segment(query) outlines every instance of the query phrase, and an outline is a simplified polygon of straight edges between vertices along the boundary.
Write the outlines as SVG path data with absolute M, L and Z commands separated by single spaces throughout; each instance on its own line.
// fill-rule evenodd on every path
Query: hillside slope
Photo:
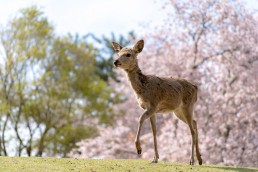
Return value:
M 187 164 L 180 163 L 160 162 L 157 164 L 151 164 L 150 161 L 144 160 L 107 159 L 95 160 L 97 159 L 83 159 L 61 158 L 50 158 L 28 157 L 0 157 L 0 172 L 63 172 L 110 172 L 108 171 L 117 172 L 154 172 L 167 172 L 188 172 L 186 171 L 195 172 L 220 172 L 224 171 L 249 172 L 258 172 L 258 168 L 236 167 L 223 166 L 205 165 L 201 166 L 197 165 L 191 166 Z

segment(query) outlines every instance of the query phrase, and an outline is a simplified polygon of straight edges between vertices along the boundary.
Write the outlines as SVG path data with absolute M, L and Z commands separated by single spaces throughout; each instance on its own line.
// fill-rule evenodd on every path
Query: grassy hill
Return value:
M 150 161 L 144 160 L 105 159 L 102 160 L 86 159 L 58 158 L 50 158 L 28 157 L 22 157 L 24 158 L 16 157 L 0 157 L 0 172 L 63 172 L 159 172 L 157 171 L 164 172 L 188 172 L 186 171 L 195 172 L 220 172 L 224 171 L 237 172 L 258 172 L 258 168 L 235 167 L 225 166 L 206 165 L 200 166 L 199 165 L 191 166 L 187 164 L 180 163 L 160 162 L 157 164 L 151 164 Z

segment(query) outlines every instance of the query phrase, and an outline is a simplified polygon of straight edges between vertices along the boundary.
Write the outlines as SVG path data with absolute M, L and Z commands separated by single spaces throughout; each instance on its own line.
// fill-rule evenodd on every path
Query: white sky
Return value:
M 77 33 L 84 35 L 90 32 L 99 36 L 103 34 L 109 35 L 112 31 L 117 34 L 124 33 L 133 30 L 137 32 L 144 32 L 144 28 L 141 24 L 147 24 L 154 26 L 160 22 L 166 14 L 165 10 L 161 10 L 164 0 L 0 0 L 0 24 L 5 25 L 9 19 L 15 15 L 19 9 L 33 5 L 36 5 L 41 8 L 51 23 L 53 23 L 58 34 Z M 248 5 L 248 7 L 258 9 L 258 0 L 244 0 Z
M 81 36 L 91 32 L 98 35 L 109 34 L 113 31 L 117 34 L 124 33 L 133 30 L 141 30 L 140 24 L 144 23 L 151 23 L 151 25 L 155 25 L 165 14 L 161 9 L 161 3 L 157 3 L 152 0 L 0 0 L 0 24 L 6 24 L 8 20 L 16 14 L 19 9 L 33 5 L 36 5 L 41 8 L 50 21 L 54 24 L 56 30 L 58 34 L 75 33 L 79 33 Z

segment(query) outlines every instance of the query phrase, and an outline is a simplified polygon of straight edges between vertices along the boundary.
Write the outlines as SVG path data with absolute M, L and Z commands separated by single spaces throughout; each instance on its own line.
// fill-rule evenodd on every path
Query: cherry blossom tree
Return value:
M 152 30 L 144 36 L 146 44 L 144 52 L 138 56 L 140 67 L 144 73 L 187 78 L 199 84 L 199 94 L 194 116 L 198 123 L 200 147 L 204 163 L 245 166 L 258 166 L 258 47 L 258 19 L 256 14 L 247 9 L 242 1 L 224 0 L 206 0 L 181 1 L 172 0 L 165 2 L 164 7 L 171 12 L 164 21 L 163 25 Z M 137 127 L 137 119 L 143 111 L 138 106 L 129 84 L 123 72 L 117 71 L 121 83 L 110 82 L 116 91 L 122 93 L 125 97 L 125 102 L 116 106 L 117 111 L 116 124 L 112 127 L 105 128 L 100 127 L 102 131 L 99 136 L 93 139 L 84 140 L 78 143 L 79 147 L 70 153 L 71 157 L 104 158 L 136 158 L 137 154 L 134 145 L 134 139 Z M 186 125 L 181 122 L 171 114 L 158 114 L 158 143 L 161 160 L 187 162 L 190 149 L 190 134 Z M 143 154 L 141 158 L 150 159 L 152 155 L 152 138 L 150 126 L 146 121 L 142 136 Z

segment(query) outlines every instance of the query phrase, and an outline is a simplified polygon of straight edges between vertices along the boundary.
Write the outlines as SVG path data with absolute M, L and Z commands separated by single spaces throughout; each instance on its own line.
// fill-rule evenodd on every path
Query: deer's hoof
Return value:
M 190 161 L 189 165 L 190 163 L 190 165 L 194 165 L 194 162 Z
M 190 164 L 189 162 L 190 165 L 194 165 L 194 160 L 192 159 L 190 159 Z
M 142 153 L 142 149 L 140 145 L 140 142 L 139 141 L 135 141 L 135 144 L 138 155 L 140 155 Z
M 200 154 L 198 157 L 197 155 L 197 158 L 200 166 L 201 164 L 202 166 L 202 159 Z
M 202 159 L 199 160 L 199 165 L 202 165 Z
M 142 151 L 141 149 L 139 150 L 137 150 L 138 155 L 140 155 Z
M 158 159 L 153 159 L 152 163 L 158 163 Z

